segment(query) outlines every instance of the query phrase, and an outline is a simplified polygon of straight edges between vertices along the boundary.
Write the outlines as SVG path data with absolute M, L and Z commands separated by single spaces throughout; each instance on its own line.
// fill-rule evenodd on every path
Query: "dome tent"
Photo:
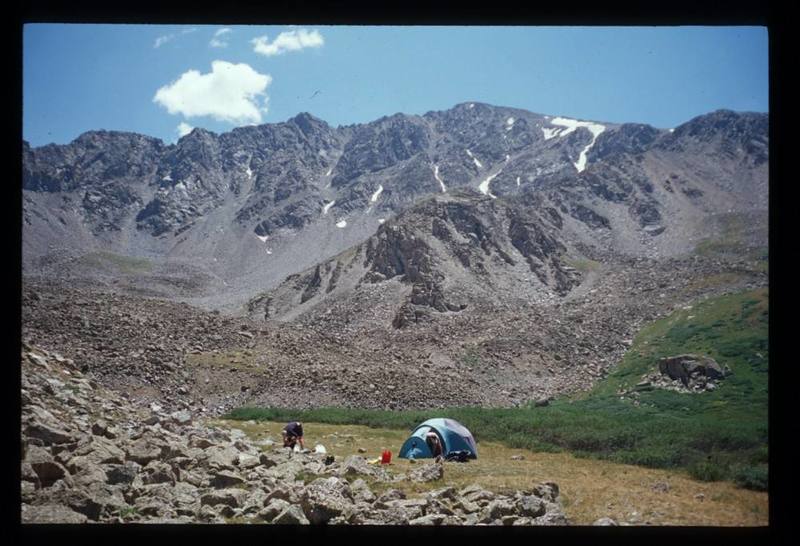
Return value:
M 433 454 L 425 441 L 425 435 L 431 431 L 437 434 L 443 447 L 443 457 L 451 453 L 465 450 L 470 453 L 469 458 L 477 458 L 477 449 L 475 440 L 469 430 L 457 421 L 446 418 L 436 418 L 427 420 L 416 427 L 410 436 L 403 444 L 397 457 L 411 459 L 432 458 Z

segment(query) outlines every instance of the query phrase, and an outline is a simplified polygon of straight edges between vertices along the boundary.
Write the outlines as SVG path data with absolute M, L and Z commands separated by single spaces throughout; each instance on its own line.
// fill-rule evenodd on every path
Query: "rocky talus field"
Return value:
M 159 523 L 227 523 L 419 525 L 558 525 L 566 523 L 556 483 L 545 483 L 503 496 L 473 485 L 465 488 L 441 487 L 414 499 L 390 484 L 406 481 L 434 482 L 443 478 L 445 463 L 428 462 L 407 473 L 396 473 L 367 463 L 366 457 L 356 455 L 340 460 L 321 452 L 293 452 L 269 441 L 255 444 L 241 430 L 215 428 L 196 421 L 188 410 L 168 413 L 155 403 L 144 409 L 83 375 L 75 361 L 24 343 L 21 354 L 22 376 L 22 413 L 21 522 L 26 523 L 110 523 L 136 522 Z M 391 485 L 377 496 L 366 482 Z

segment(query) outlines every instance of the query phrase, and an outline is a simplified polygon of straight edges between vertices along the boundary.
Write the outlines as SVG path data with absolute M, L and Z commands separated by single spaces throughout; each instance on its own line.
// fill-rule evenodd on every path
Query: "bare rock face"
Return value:
M 306 113 L 283 122 L 236 129 L 220 135 L 197 128 L 171 146 L 142 135 L 103 131 L 89 131 L 68 144 L 36 147 L 23 143 L 23 270 L 28 274 L 104 281 L 108 266 L 140 280 L 133 286 L 120 282 L 116 288 L 158 291 L 170 297 L 187 297 L 229 309 L 245 303 L 260 292 L 277 288 L 287 276 L 312 269 L 376 235 L 382 227 L 420 205 L 428 218 L 427 226 L 394 223 L 406 232 L 382 246 L 373 241 L 376 262 L 366 265 L 373 273 L 415 284 L 419 272 L 430 286 L 441 285 L 444 297 L 437 296 L 437 307 L 466 303 L 424 270 L 452 278 L 447 262 L 457 263 L 477 277 L 503 269 L 505 277 L 519 276 L 513 264 L 525 261 L 540 282 L 565 298 L 577 283 L 559 262 L 564 250 L 576 252 L 574 243 L 634 256 L 677 255 L 689 251 L 705 234 L 709 215 L 768 210 L 768 115 L 720 111 L 697 117 L 669 132 L 640 124 L 598 123 L 604 128 L 597 138 L 584 126 L 567 132 L 548 116 L 511 108 L 468 103 L 420 116 L 398 114 L 363 124 L 334 128 Z M 420 201 L 466 192 L 496 205 L 496 221 L 489 220 L 486 208 L 453 201 L 435 210 Z M 311 287 L 297 302 L 307 309 L 328 292 Z M 516 215 L 512 227 L 503 208 L 533 201 L 537 203 Z M 505 281 L 500 288 L 520 291 L 526 284 Z M 410 244 L 409 234 L 423 242 Z

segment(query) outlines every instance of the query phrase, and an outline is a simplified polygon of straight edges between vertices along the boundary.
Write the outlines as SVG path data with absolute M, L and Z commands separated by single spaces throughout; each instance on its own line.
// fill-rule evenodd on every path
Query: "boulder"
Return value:
M 29 481 L 35 481 L 42 487 L 49 487 L 56 481 L 65 477 L 68 473 L 67 468 L 55 461 L 54 457 L 49 450 L 43 447 L 35 445 L 30 445 L 26 451 L 24 463 L 35 475 L 35 479 L 29 479 Z M 30 478 L 34 477 L 29 474 Z
M 271 492 L 267 494 L 266 501 L 267 503 L 274 499 L 278 499 L 286 501 L 292 504 L 298 503 L 300 499 L 299 494 L 293 486 L 283 483 L 276 486 Z
M 234 472 L 226 470 L 223 470 L 218 472 L 213 473 L 213 476 L 210 480 L 210 485 L 215 488 L 222 489 L 237 486 L 245 483 L 245 480 L 241 476 Z
M 199 510 L 200 506 L 200 494 L 197 488 L 190 484 L 182 482 L 177 482 L 173 488 L 173 505 L 177 514 L 179 515 L 194 516 Z
M 23 504 L 21 512 L 21 523 L 50 524 L 77 524 L 86 523 L 90 520 L 87 516 L 68 507 L 60 504 L 29 505 Z
M 552 482 L 546 482 L 535 485 L 532 491 L 532 494 L 549 502 L 557 502 L 560 493 L 558 484 Z
M 237 508 L 243 506 L 249 495 L 247 490 L 235 488 L 230 488 L 204 493 L 200 498 L 201 505 L 206 505 L 215 506 L 220 504 L 229 506 L 233 508 Z
M 213 470 L 229 470 L 234 471 L 237 467 L 239 451 L 232 447 L 215 447 L 207 448 L 206 452 L 207 456 L 206 465 Z
M 237 461 L 237 467 L 244 469 L 253 468 L 260 465 L 260 457 L 253 455 L 245 453 L 239 453 Z
M 309 519 L 305 515 L 303 510 L 296 505 L 290 505 L 272 520 L 272 524 L 293 525 L 306 525 L 310 523 Z
M 674 356 L 661 358 L 658 362 L 659 372 L 673 380 L 679 380 L 686 386 L 688 386 L 691 376 L 702 376 L 708 379 L 712 379 L 717 380 L 725 377 L 725 373 L 720 365 L 713 359 L 706 356 L 691 354 L 685 354 Z
M 436 481 L 442 479 L 444 475 L 444 465 L 437 463 L 425 465 L 410 472 L 407 479 L 411 481 L 420 482 L 427 482 Z
M 106 484 L 108 480 L 105 470 L 100 465 L 89 465 L 82 468 L 78 471 L 72 473 L 72 475 L 75 486 L 80 486 L 85 485 L 90 486 L 95 483 L 102 484 Z
M 379 496 L 375 502 L 386 503 L 392 500 L 403 499 L 407 498 L 405 494 L 402 490 L 396 489 L 388 489 L 383 493 Z
M 477 485 L 470 485 L 460 491 L 460 498 L 469 502 L 481 504 L 495 499 L 496 495 L 492 492 L 484 489 Z
M 122 484 L 131 484 L 139 473 L 141 469 L 141 465 L 132 461 L 128 461 L 120 465 L 114 465 L 106 470 L 107 479 L 107 483 L 111 485 Z
M 350 489 L 355 502 L 362 502 L 371 503 L 375 501 L 376 497 L 363 479 L 359 478 L 350 483 Z
M 342 515 L 348 505 L 353 503 L 353 497 L 347 482 L 337 477 L 316 479 L 304 489 L 301 498 L 301 505 L 304 513 L 312 524 L 323 524 L 338 516 Z
M 365 457 L 358 455 L 351 455 L 344 460 L 339 469 L 338 474 L 343 477 L 368 476 L 381 481 L 388 481 L 389 475 L 385 469 L 368 463 Z
M 75 436 L 55 423 L 41 422 L 35 422 L 28 425 L 24 430 L 24 435 L 30 438 L 35 438 L 40 440 L 46 445 L 72 443 L 76 441 Z
M 150 441 L 146 439 L 138 439 L 125 447 L 126 458 L 128 461 L 132 461 L 144 466 L 152 461 L 160 458 L 161 452 L 161 448 Z
M 498 499 L 492 501 L 482 509 L 479 515 L 479 521 L 483 523 L 491 523 L 505 516 L 512 515 L 516 515 L 516 506 L 506 499 Z
M 264 508 L 267 494 L 262 488 L 256 488 L 250 491 L 252 492 L 242 507 L 242 513 L 245 515 L 255 514 Z
M 97 484 L 83 488 L 72 488 L 63 495 L 64 504 L 71 509 L 84 515 L 91 521 L 99 521 L 102 516 L 115 516 L 122 510 L 129 507 L 121 492 L 106 485 Z
M 477 512 L 481 509 L 480 505 L 464 498 L 460 498 L 453 506 L 454 509 L 459 510 L 467 514 L 469 514 Z
M 90 462 L 96 464 L 122 464 L 126 458 L 126 452 L 105 437 L 89 437 L 87 441 L 79 445 L 71 454 L 77 457 L 84 457 Z
M 170 414 L 170 417 L 174 423 L 183 426 L 188 425 L 192 423 L 192 417 L 191 413 L 185 410 L 181 410 Z
M 441 525 L 447 518 L 447 516 L 442 514 L 431 514 L 429 515 L 421 516 L 410 520 L 409 523 L 411 525 Z
M 538 497 L 533 495 L 524 495 L 516 503 L 517 512 L 521 515 L 532 518 L 536 518 L 545 514 L 546 510 L 546 503 Z
M 280 514 L 293 504 L 277 497 L 267 501 L 263 509 L 258 512 L 256 516 L 267 522 L 271 522 Z
M 170 465 L 162 461 L 154 460 L 147 464 L 142 471 L 142 479 L 145 484 L 153 484 L 164 483 L 175 484 L 177 479 Z
M 37 473 L 33 469 L 30 463 L 22 461 L 21 466 L 21 480 L 24 482 L 28 482 L 34 484 L 37 488 L 41 487 Z

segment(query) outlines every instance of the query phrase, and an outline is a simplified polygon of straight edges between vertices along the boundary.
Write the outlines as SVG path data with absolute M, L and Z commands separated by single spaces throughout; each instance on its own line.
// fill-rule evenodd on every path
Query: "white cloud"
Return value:
M 271 44 L 266 36 L 262 36 L 251 40 L 255 52 L 267 56 L 279 55 L 289 51 L 297 51 L 309 47 L 320 47 L 324 44 L 324 40 L 321 34 L 317 30 L 309 31 L 305 29 L 299 29 L 280 33 Z
M 174 39 L 179 36 L 194 32 L 198 29 L 196 28 L 190 28 L 182 31 L 178 34 L 174 33 L 157 37 L 154 43 L 154 48 L 158 48 L 162 45 Z
M 261 123 L 263 114 L 267 112 L 267 101 L 266 90 L 273 78 L 268 74 L 260 74 L 245 63 L 235 64 L 224 61 L 217 60 L 212 62 L 212 69 L 210 73 L 202 74 L 196 70 L 187 71 L 171 84 L 161 87 L 154 96 L 153 101 L 166 108 L 170 114 L 181 114 L 187 118 L 209 116 L 217 120 L 236 124 Z M 260 107 L 257 100 L 262 96 Z
M 172 35 L 159 36 L 161 37 L 156 38 L 153 48 L 158 48 L 165 43 L 175 38 L 175 34 L 170 34 Z
M 232 31 L 232 29 L 226 27 L 216 31 L 212 39 L 209 44 L 212 47 L 222 48 L 228 46 L 228 42 L 222 37 Z
M 185 122 L 181 122 L 176 129 L 177 134 L 178 132 L 179 138 L 184 136 L 190 133 L 194 128 L 194 127 L 190 125 Z

